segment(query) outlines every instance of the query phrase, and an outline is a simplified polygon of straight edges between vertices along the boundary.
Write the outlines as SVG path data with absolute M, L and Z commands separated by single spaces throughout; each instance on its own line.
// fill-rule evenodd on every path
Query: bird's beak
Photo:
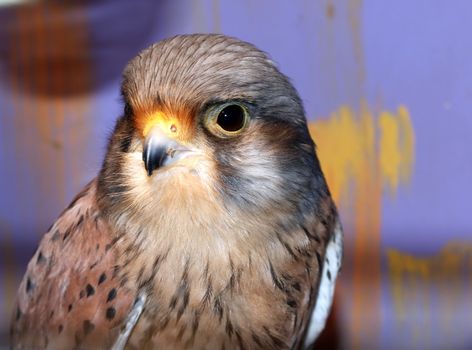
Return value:
M 153 171 L 159 168 L 173 164 L 175 162 L 188 156 L 191 151 L 178 142 L 170 138 L 161 131 L 159 127 L 155 127 L 149 131 L 144 141 L 143 152 L 143 159 L 145 168 L 149 177 L 152 175 Z

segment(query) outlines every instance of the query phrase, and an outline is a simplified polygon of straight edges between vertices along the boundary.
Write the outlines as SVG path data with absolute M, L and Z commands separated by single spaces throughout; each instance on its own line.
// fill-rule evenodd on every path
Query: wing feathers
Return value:
M 35 255 L 29 264 L 17 296 L 17 310 L 12 323 L 12 344 L 14 348 L 70 348 L 74 347 L 85 348 L 91 347 L 96 348 L 110 347 L 114 342 L 128 313 L 132 306 L 136 294 L 125 285 L 121 286 L 113 272 L 117 258 L 117 254 L 113 240 L 115 236 L 106 221 L 101 215 L 95 200 L 95 182 L 91 182 L 74 200 L 43 238 Z M 114 294 L 120 297 L 110 300 L 109 295 L 113 289 Z

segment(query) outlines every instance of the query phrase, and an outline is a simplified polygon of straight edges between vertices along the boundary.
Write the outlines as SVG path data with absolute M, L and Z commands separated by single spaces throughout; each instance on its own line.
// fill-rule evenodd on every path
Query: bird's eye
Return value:
M 216 122 L 223 130 L 230 132 L 236 132 L 240 130 L 244 127 L 245 123 L 245 112 L 241 106 L 237 105 L 229 105 L 219 112 Z
M 237 103 L 230 103 L 219 106 L 210 113 L 210 117 L 207 123 L 208 128 L 214 133 L 218 135 L 223 137 L 232 136 L 239 134 L 247 125 L 249 117 L 247 111 L 245 107 Z

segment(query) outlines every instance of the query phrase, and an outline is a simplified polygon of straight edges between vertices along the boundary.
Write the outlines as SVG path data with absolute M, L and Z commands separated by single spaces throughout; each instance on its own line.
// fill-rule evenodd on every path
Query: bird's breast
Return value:
M 157 348 L 201 349 L 230 348 L 291 348 L 294 335 L 302 328 L 303 315 L 301 309 L 307 302 L 310 289 L 303 263 L 288 259 L 284 261 L 273 261 L 268 257 L 253 251 L 242 252 L 222 250 L 197 254 L 184 254 L 176 248 L 169 247 L 150 260 L 138 255 L 128 272 L 124 272 L 126 283 L 133 281 L 142 290 L 148 291 L 148 300 L 144 311 L 132 335 L 131 343 L 139 348 L 150 346 Z M 273 347 L 275 341 L 279 346 Z

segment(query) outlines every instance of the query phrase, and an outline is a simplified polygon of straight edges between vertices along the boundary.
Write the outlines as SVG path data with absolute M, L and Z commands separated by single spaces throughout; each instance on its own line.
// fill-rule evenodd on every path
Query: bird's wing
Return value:
M 96 183 L 92 182 L 76 198 L 55 223 L 43 238 L 38 249 L 29 264 L 17 295 L 17 303 L 12 322 L 12 344 L 14 348 L 110 348 L 125 329 L 137 297 L 137 292 L 128 288 L 125 281 L 118 279 L 119 261 L 116 244 L 120 237 L 112 231 L 96 205 L 95 191 Z
M 318 295 L 311 316 L 310 321 L 306 335 L 304 345 L 305 348 L 309 348 L 317 338 L 325 325 L 330 311 L 333 299 L 334 291 L 337 275 L 341 267 L 343 251 L 343 231 L 338 218 L 335 224 L 333 233 L 327 245 L 321 273 L 321 278 L 318 291 Z

